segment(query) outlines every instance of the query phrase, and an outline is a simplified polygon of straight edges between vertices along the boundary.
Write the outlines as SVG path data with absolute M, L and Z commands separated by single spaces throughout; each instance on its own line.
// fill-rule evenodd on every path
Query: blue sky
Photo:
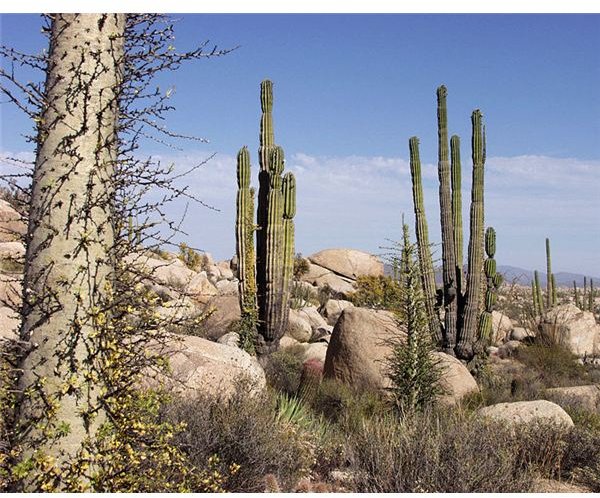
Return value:
M 210 144 L 180 143 L 182 153 L 148 144 L 143 151 L 186 167 L 213 152 L 218 154 L 203 170 L 187 180 L 194 192 L 221 210 L 218 214 L 195 206 L 184 225 L 192 245 L 212 252 L 218 258 L 227 258 L 234 252 L 235 154 L 242 145 L 248 145 L 257 163 L 260 81 L 267 77 L 275 81 L 275 140 L 286 149 L 287 168 L 296 173 L 298 182 L 297 247 L 304 255 L 326 247 L 352 247 L 378 253 L 388 239 L 400 239 L 402 211 L 413 222 L 408 162 L 408 137 L 419 135 L 426 179 L 425 192 L 431 239 L 439 242 L 436 160 L 436 87 L 443 83 L 448 87 L 449 132 L 461 135 L 465 190 L 470 182 L 470 113 L 480 107 L 487 125 L 486 225 L 494 225 L 498 233 L 498 262 L 532 269 L 544 267 L 544 238 L 551 237 L 554 269 L 600 275 L 600 231 L 598 221 L 600 201 L 600 15 L 179 15 L 174 46 L 183 50 L 207 39 L 221 48 L 241 46 L 225 57 L 193 63 L 160 80 L 161 89 L 175 88 L 173 103 L 177 108 L 167 122 L 174 131 L 208 137 Z M 1 15 L 0 23 L 2 43 L 35 52 L 44 47 L 44 38 L 39 35 L 40 17 L 33 15 Z M 8 105 L 1 103 L 1 152 L 13 154 L 32 150 L 19 136 L 29 130 L 27 121 Z M 465 217 L 470 193 L 463 191 Z M 183 206 L 172 206 L 175 217 Z

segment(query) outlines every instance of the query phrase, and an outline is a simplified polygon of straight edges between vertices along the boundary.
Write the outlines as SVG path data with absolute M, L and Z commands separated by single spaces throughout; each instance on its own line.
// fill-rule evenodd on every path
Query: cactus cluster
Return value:
M 593 312 L 595 304 L 594 300 L 595 296 L 595 292 L 592 277 L 590 280 L 589 291 L 587 284 L 587 277 L 584 276 L 584 283 L 582 295 L 580 297 L 576 282 L 577 281 L 573 281 L 574 291 L 574 299 L 575 305 L 583 311 L 589 311 Z
M 552 272 L 550 245 L 549 237 L 545 239 L 546 257 L 546 296 L 544 301 L 543 292 L 540 283 L 539 275 L 536 269 L 534 272 L 534 279 L 532 282 L 532 289 L 533 307 L 534 315 L 542 315 L 546 310 L 551 308 L 557 304 L 557 292 L 555 276 Z
M 496 262 L 494 258 L 496 249 L 496 235 L 495 231 L 492 227 L 488 227 L 485 233 L 485 252 L 487 257 L 484 263 L 484 272 L 486 279 L 486 290 L 484 302 L 484 310 L 480 315 L 478 337 L 485 343 L 490 341 L 492 329 L 492 311 L 498 297 L 498 290 L 503 280 L 502 275 L 497 273 Z
M 545 310 L 544 302 L 540 282 L 539 275 L 537 269 L 534 272 L 534 279 L 532 282 L 532 288 L 534 304 L 534 314 L 539 315 L 543 314 Z
M 472 112 L 472 159 L 473 163 L 470 216 L 470 234 L 468 250 L 468 271 L 465 279 L 463 268 L 463 241 L 462 216 L 460 138 L 454 135 L 450 140 L 450 155 L 448 148 L 448 132 L 446 99 L 447 93 L 445 86 L 440 86 L 437 90 L 438 162 L 440 214 L 442 237 L 442 256 L 443 288 L 439 297 L 433 278 L 433 267 L 427 231 L 427 224 L 423 204 L 423 195 L 417 138 L 413 137 L 409 140 L 411 163 L 411 174 L 413 185 L 413 202 L 415 214 L 418 251 L 431 334 L 447 353 L 471 360 L 474 354 L 474 345 L 481 338 L 478 333 L 484 291 L 482 285 L 484 250 L 484 189 L 485 133 L 480 110 Z M 440 322 L 436 308 L 441 303 L 444 309 L 444 324 Z
M 286 329 L 289 315 L 290 284 L 293 273 L 294 245 L 294 218 L 296 210 L 296 182 L 293 174 L 289 172 L 282 176 L 284 168 L 284 150 L 274 143 L 272 110 L 273 104 L 272 81 L 266 80 L 261 83 L 260 101 L 262 113 L 260 127 L 259 163 L 260 167 L 257 215 L 257 225 L 253 224 L 254 208 L 254 190 L 250 188 L 250 163 L 249 154 L 245 146 L 238 155 L 238 203 L 236 229 L 240 303 L 243 315 L 258 333 L 257 352 L 266 353 L 277 348 L 279 341 Z M 254 249 L 254 236 L 256 232 L 256 256 Z

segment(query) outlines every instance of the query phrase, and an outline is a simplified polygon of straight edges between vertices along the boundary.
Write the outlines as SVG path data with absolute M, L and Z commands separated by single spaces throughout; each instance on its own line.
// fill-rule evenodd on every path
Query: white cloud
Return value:
M 600 233 L 598 219 L 600 208 L 600 161 L 557 158 L 538 156 L 519 156 L 515 157 L 489 157 L 486 166 L 486 225 L 493 225 L 498 233 L 498 262 L 531 268 L 544 266 L 544 238 L 551 237 L 554 268 L 558 271 L 574 271 L 600 275 Z M 352 247 L 378 253 L 380 247 L 388 245 L 387 239 L 397 240 L 401 239 L 401 217 L 404 212 L 409 223 L 413 227 L 412 196 L 409 165 L 407 159 L 395 157 L 334 156 L 322 157 L 297 152 L 286 159 L 286 169 L 294 172 L 297 178 L 298 191 L 296 223 L 298 250 L 306 254 L 328 247 Z M 216 212 L 191 204 L 183 228 L 189 235 L 189 242 L 196 247 L 210 251 L 219 259 L 230 257 L 235 249 L 234 236 L 236 185 L 236 165 L 234 156 L 218 154 L 198 170 L 180 180 L 182 185 L 187 184 L 194 195 L 221 211 Z M 437 165 L 424 163 L 422 167 L 425 200 L 431 241 L 440 241 Z M 466 247 L 470 196 L 471 170 L 469 157 L 463 157 L 463 221 Z M 195 152 L 162 157 L 163 162 L 174 162 L 180 172 L 208 157 L 207 153 Z M 180 202 L 170 207 L 170 213 L 175 218 L 183 212 L 184 204 Z M 257 184 L 258 164 L 253 156 L 253 184 Z

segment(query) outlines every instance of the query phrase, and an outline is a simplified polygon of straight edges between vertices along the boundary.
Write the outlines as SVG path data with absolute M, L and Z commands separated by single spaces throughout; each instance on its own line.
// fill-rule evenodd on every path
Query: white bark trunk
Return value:
M 37 419 L 40 423 L 30 428 L 24 442 L 25 456 L 38 450 L 54 458 L 58 466 L 72 459 L 82 448 L 82 442 L 94 434 L 103 417 L 98 404 L 100 380 L 95 377 L 98 361 L 98 328 L 92 316 L 96 307 L 102 308 L 112 273 L 111 255 L 114 237 L 111 219 L 113 189 L 112 182 L 116 153 L 117 97 L 123 53 L 125 14 L 57 14 L 52 25 L 49 66 L 46 84 L 46 105 L 39 128 L 39 142 L 35 166 L 28 232 L 22 338 L 31 341 L 35 348 L 24 361 L 20 387 L 32 389 L 33 394 L 25 398 L 21 408 L 21 419 L 26 422 Z M 49 436 L 65 423 L 69 426 L 68 434 L 53 439 Z

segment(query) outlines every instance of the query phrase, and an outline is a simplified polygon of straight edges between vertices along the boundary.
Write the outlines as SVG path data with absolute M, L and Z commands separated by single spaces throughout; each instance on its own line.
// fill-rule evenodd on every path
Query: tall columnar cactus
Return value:
M 284 167 L 284 153 L 281 147 L 276 146 L 272 149 L 269 161 L 269 172 L 270 186 L 267 205 L 267 223 L 261 228 L 266 232 L 265 243 L 265 268 L 258 267 L 259 273 L 264 271 L 265 279 L 264 295 L 259 295 L 259 320 L 261 334 L 267 344 L 274 344 L 285 332 L 281 330 L 283 311 L 282 306 L 283 296 L 283 216 L 282 175 Z
M 460 153 L 460 136 L 454 135 L 450 139 L 451 161 L 451 177 L 452 199 L 452 213 L 454 233 L 454 243 L 456 255 L 457 294 L 460 298 L 462 291 L 463 265 L 463 238 L 462 215 L 462 179 Z
M 594 304 L 595 306 L 594 299 L 594 291 L 593 280 L 594 279 L 590 278 L 590 288 L 588 302 L 588 311 L 594 312 Z
M 554 274 L 551 275 L 552 291 L 552 306 L 556 306 L 558 304 L 557 295 L 557 288 L 555 276 Z
M 456 135 L 451 138 L 451 161 L 449 161 L 446 98 L 447 92 L 445 86 L 440 86 L 437 91 L 438 143 L 438 161 L 440 216 L 442 233 L 443 287 L 442 293 L 445 314 L 443 325 L 437 320 L 441 328 L 444 348 L 447 352 L 469 360 L 475 355 L 473 348 L 477 338 L 484 290 L 482 286 L 483 275 L 485 133 L 483 128 L 481 111 L 475 110 L 472 116 L 472 143 L 473 177 L 471 194 L 470 229 L 468 256 L 468 276 L 463 286 L 462 228 L 460 141 Z M 426 283 L 426 277 L 429 273 L 427 262 L 432 260 L 427 238 L 419 234 L 426 233 L 426 223 L 423 208 L 420 163 L 415 175 L 418 156 L 418 139 L 414 137 L 410 140 L 411 156 L 411 168 L 417 237 L 426 302 L 437 303 L 435 287 Z M 496 278 L 499 286 L 501 277 Z
M 545 310 L 544 303 L 538 271 L 536 269 L 534 272 L 535 298 L 536 300 L 536 305 L 539 315 L 543 314 Z
M 531 280 L 532 299 L 533 307 L 533 316 L 537 316 L 540 312 L 537 300 L 537 293 L 535 284 L 534 280 Z
M 431 335 L 434 341 L 440 344 L 442 343 L 442 329 L 435 309 L 436 301 L 436 289 L 435 278 L 429 242 L 427 222 L 424 207 L 421 167 L 419 151 L 419 141 L 417 137 L 413 137 L 409 139 L 410 158 L 410 163 L 412 182 L 413 203 L 414 207 L 418 253 L 421 276 L 424 290 L 426 310 Z
M 483 262 L 484 228 L 484 182 L 485 146 L 485 133 L 482 123 L 482 113 L 476 109 L 472 114 L 472 158 L 473 162 L 470 219 L 470 237 L 468 249 L 468 273 L 462 324 L 458 338 L 457 351 L 458 356 L 468 358 L 473 356 L 472 346 L 476 336 L 481 296 L 481 274 Z
M 491 338 L 492 324 L 492 315 L 493 307 L 497 300 L 498 289 L 502 281 L 501 275 L 496 270 L 496 260 L 494 259 L 496 248 L 496 234 L 494 228 L 490 227 L 485 231 L 485 250 L 487 257 L 484 263 L 484 272 L 486 279 L 486 291 L 484 305 L 484 310 L 480 316 L 478 338 L 482 343 L 487 344 Z
M 546 250 L 546 263 L 547 270 L 546 274 L 547 280 L 547 286 L 546 307 L 550 309 L 553 305 L 552 298 L 553 293 L 552 286 L 552 277 L 551 262 L 550 247 L 550 243 L 549 238 L 545 238 Z
M 256 349 L 259 354 L 270 352 L 278 347 L 279 341 L 287 326 L 289 311 L 290 283 L 293 274 L 295 197 L 296 185 L 293 173 L 288 173 L 282 178 L 284 167 L 284 153 L 282 148 L 275 145 L 272 119 L 273 98 L 272 83 L 266 80 L 261 83 L 260 99 L 262 112 L 260 129 L 259 163 L 260 167 L 257 215 L 257 225 L 252 224 L 254 191 L 250 187 L 250 161 L 247 149 L 243 147 L 238 156 L 238 214 L 236 226 L 237 248 L 240 278 L 240 302 L 242 313 L 256 328 L 259 335 Z M 252 236 L 256 231 L 256 257 Z
M 450 166 L 448 146 L 447 111 L 446 104 L 447 88 L 442 85 L 437 90 L 438 153 L 439 198 L 440 204 L 440 219 L 442 234 L 443 301 L 445 313 L 444 324 L 444 349 L 449 352 L 454 350 L 457 337 L 457 313 L 456 258 L 454 239 L 454 230 L 452 214 L 452 205 L 450 179 Z
M 283 245 L 282 249 L 283 253 L 283 301 L 282 305 L 283 313 L 282 323 L 281 327 L 285 331 L 287 327 L 288 318 L 289 314 L 285 311 L 289 308 L 290 290 L 291 282 L 293 274 L 295 247 L 295 234 L 294 219 L 296 212 L 296 182 L 293 173 L 287 172 L 283 177 L 282 183 L 283 205 Z
M 575 279 L 573 282 L 574 296 L 574 302 L 575 306 L 581 309 L 581 305 L 579 297 L 579 294 L 577 286 Z
M 266 244 L 268 217 L 268 197 L 270 189 L 270 182 L 269 163 L 272 150 L 275 144 L 274 139 L 272 110 L 273 106 L 273 86 L 271 81 L 266 80 L 261 83 L 260 90 L 261 113 L 259 143 L 259 184 L 257 210 L 256 255 L 257 281 L 258 296 L 264 296 L 266 291 L 266 275 L 265 270 L 267 253 Z
M 584 276 L 583 281 L 583 288 L 581 302 L 581 309 L 584 310 L 586 309 L 587 299 L 587 278 L 588 277 Z
M 254 189 L 250 187 L 251 168 L 250 161 L 250 155 L 246 146 L 239 151 L 237 158 L 237 179 L 238 183 L 236 229 L 236 252 L 238 259 L 238 278 L 239 298 L 242 320 L 252 329 L 256 329 L 257 319 L 256 280 L 254 238 Z

